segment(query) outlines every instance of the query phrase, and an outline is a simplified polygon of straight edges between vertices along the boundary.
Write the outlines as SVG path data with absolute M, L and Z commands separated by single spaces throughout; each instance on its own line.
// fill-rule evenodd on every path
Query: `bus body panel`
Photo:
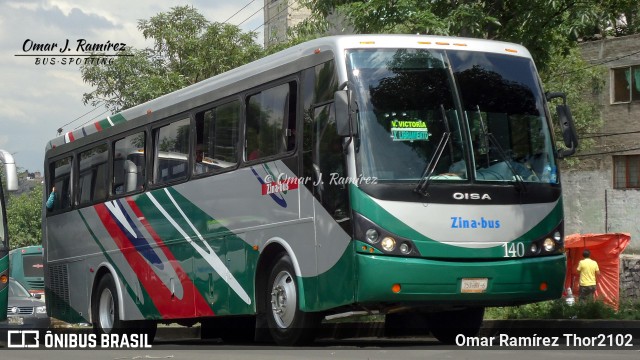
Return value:
M 249 96 L 278 80 L 296 84 L 297 111 L 297 130 L 302 132 L 295 148 L 259 161 L 244 160 L 236 153 L 238 165 L 205 177 L 189 174 L 179 181 L 155 185 L 148 173 L 144 190 L 127 195 L 111 194 L 107 201 L 45 215 L 43 234 L 45 245 L 47 308 L 52 316 L 71 322 L 91 320 L 91 299 L 97 283 L 105 272 L 111 273 L 117 282 L 120 320 L 198 319 L 220 315 L 254 315 L 269 292 L 258 283 L 272 269 L 259 266 L 274 262 L 272 248 L 289 254 L 298 285 L 300 310 L 337 312 L 359 308 L 388 310 L 425 306 L 491 306 L 539 301 L 560 297 L 566 262 L 560 248 L 543 257 L 532 246 L 563 231 L 560 184 L 520 179 L 514 170 L 501 167 L 507 178 L 477 182 L 480 173 L 451 181 L 447 186 L 456 193 L 444 193 L 442 184 L 431 185 L 430 194 L 418 195 L 413 186 L 397 197 L 414 199 L 410 201 L 373 196 L 370 187 L 346 184 L 349 213 L 342 219 L 329 212 L 318 195 L 320 187 L 299 176 L 305 170 L 319 171 L 304 156 L 313 151 L 306 142 L 320 130 L 304 130 L 318 108 L 333 108 L 332 98 L 313 103 L 304 98 L 302 72 L 332 59 L 339 84 L 347 82 L 347 50 L 376 49 L 460 50 L 451 37 L 361 35 L 320 39 L 306 43 L 132 108 L 48 142 L 45 165 L 100 142 L 109 143 L 135 131 L 153 133 L 159 127 L 154 122 L 192 119 L 207 105 Z M 411 242 L 415 248 L 408 256 L 384 252 L 357 231 L 356 221 L 371 223 L 378 229 Z M 470 39 L 454 39 L 467 42 L 462 51 L 482 51 L 529 60 L 530 54 L 519 45 Z M 356 157 L 358 138 L 344 138 L 335 150 L 344 164 L 347 177 L 356 178 L 360 169 Z M 470 127 L 466 124 L 462 153 L 472 161 Z M 492 118 L 496 124 L 504 119 L 491 109 L 477 110 L 479 120 Z M 152 162 L 145 167 L 149 173 L 157 154 L 148 144 L 143 157 Z M 181 159 L 192 172 L 194 143 Z M 482 291 L 462 292 L 462 284 L 480 284 Z M 388 156 L 393 165 L 402 164 L 413 152 L 404 157 Z M 489 199 L 475 189 L 492 187 Z M 398 126 L 398 135 L 418 133 Z M 375 140 L 389 140 L 386 128 Z M 239 132 L 246 131 L 246 123 L 239 123 Z M 509 194 L 496 202 L 498 192 Z M 434 110 L 425 119 L 441 115 Z M 407 183 L 417 179 L 394 179 Z M 468 111 L 459 119 L 476 114 Z M 544 192 L 544 201 L 534 198 Z M 549 135 L 547 128 L 537 132 Z M 238 153 L 244 145 L 238 141 Z
M 341 286 L 346 291 L 323 299 L 323 294 L 334 288 L 333 276 L 317 277 L 323 273 L 352 273 L 354 269 L 349 236 L 335 223 L 321 206 L 317 205 L 316 219 L 299 217 L 299 197 L 312 198 L 304 186 L 273 194 L 263 190 L 269 167 L 283 171 L 272 174 L 276 178 L 292 178 L 293 174 L 281 161 L 263 166 L 248 168 L 222 176 L 206 178 L 57 215 L 48 218 L 48 242 L 58 244 L 48 250 L 48 263 L 66 265 L 70 288 L 88 289 L 82 302 L 70 300 L 69 304 L 75 311 L 68 314 L 72 318 L 89 313 L 92 278 L 87 276 L 96 273 L 103 263 L 111 264 L 115 270 L 114 278 L 122 283 L 122 319 L 179 319 L 199 316 L 255 314 L 254 292 L 255 268 L 261 250 L 273 241 L 285 244 L 298 265 L 299 282 L 305 287 L 304 298 L 305 310 L 323 310 L 353 301 L 353 281 L 344 281 Z M 64 301 L 64 296 L 56 295 L 51 301 Z M 50 315 L 64 319 L 65 315 L 54 312 Z M 204 197 L 204 193 L 221 194 L 214 197 Z M 247 215 L 246 209 L 252 209 L 254 215 Z M 50 309 L 66 308 L 53 304 Z M 315 235 L 317 226 L 323 229 Z M 237 185 L 229 189 L 228 183 Z

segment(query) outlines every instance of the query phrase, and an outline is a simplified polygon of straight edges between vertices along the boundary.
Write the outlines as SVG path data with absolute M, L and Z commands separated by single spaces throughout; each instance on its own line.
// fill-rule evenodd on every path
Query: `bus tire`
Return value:
M 455 344 L 456 335 L 462 334 L 467 337 L 471 337 L 477 335 L 482 325 L 484 313 L 484 307 L 475 307 L 461 310 L 436 312 L 427 314 L 427 320 L 429 329 L 433 337 L 434 337 L 444 344 Z
M 283 253 L 272 267 L 269 275 L 264 299 L 269 331 L 276 344 L 283 346 L 304 345 L 313 341 L 321 319 L 318 313 L 303 312 L 299 308 L 299 292 L 295 272 L 289 255 Z
M 120 319 L 119 318 L 119 305 L 117 292 L 114 279 L 111 274 L 106 273 L 100 280 L 93 296 L 92 305 L 92 317 L 94 334 L 104 334 L 113 333 L 122 328 Z

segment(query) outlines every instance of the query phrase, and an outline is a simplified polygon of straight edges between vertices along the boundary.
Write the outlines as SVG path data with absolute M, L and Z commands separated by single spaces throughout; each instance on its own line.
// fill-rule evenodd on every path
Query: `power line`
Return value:
M 247 21 L 253 17 L 259 12 L 263 10 L 266 6 L 265 4 L 264 6 L 259 9 L 256 11 L 251 15 L 247 18 L 238 24 L 236 26 L 240 27 L 243 23 Z
M 63 130 L 63 128 L 71 124 L 89 114 L 100 108 L 98 106 L 88 112 L 65 124 L 59 127 L 58 131 L 59 135 Z M 223 24 L 228 24 L 229 20 L 230 20 L 246 8 L 255 2 L 257 0 L 252 0 L 239 10 L 223 22 Z M 259 12 L 263 10 L 266 6 L 266 4 L 260 8 L 244 20 L 237 25 L 238 27 L 247 21 L 252 18 Z M 79 128 L 87 124 L 93 120 L 90 120 L 79 126 L 74 129 L 74 130 Z M 101 114 L 97 116 L 99 116 L 109 111 L 108 110 Z M 101 105 L 102 103 L 97 104 Z
M 591 68 L 609 63 L 615 61 L 628 57 L 635 55 L 640 54 L 640 50 L 636 51 L 628 54 L 619 56 L 614 58 L 608 59 L 604 61 L 596 63 L 592 63 L 591 65 L 578 69 L 570 71 L 569 71 L 555 75 L 553 75 L 553 79 L 554 78 L 581 71 L 586 70 Z
M 594 153 L 580 154 L 573 155 L 573 157 L 586 157 L 604 155 L 618 153 L 623 152 L 640 150 L 640 147 L 636 147 L 634 148 L 630 148 L 614 150 L 598 152 Z
M 71 124 L 89 114 L 99 109 L 101 107 L 99 106 L 98 106 L 93 109 L 69 122 L 63 125 L 58 129 L 58 133 L 61 133 L 63 128 Z M 103 101 L 97 104 L 100 105 L 104 105 Z
M 621 135 L 636 134 L 640 133 L 640 129 L 636 131 L 621 132 L 615 133 L 607 133 L 599 134 L 595 133 L 591 134 L 584 134 L 584 136 L 582 136 L 583 139 L 594 138 L 602 137 L 615 136 Z
M 103 115 L 108 112 L 109 112 L 109 109 L 106 110 L 100 114 L 86 122 L 80 125 L 73 130 L 75 130 L 84 126 L 93 121 L 94 121 L 95 118 L 101 118 L 99 117 Z
M 297 2 L 299 1 L 295 0 L 289 4 L 287 0 L 287 6 L 276 14 L 270 18 L 265 22 L 259 26 L 252 30 L 254 32 L 262 27 L 267 25 L 269 23 L 274 19 L 278 17 L 284 12 L 290 8 L 291 6 Z
M 253 0 L 247 4 L 235 13 L 229 17 L 229 18 L 224 21 L 222 22 L 226 24 L 227 24 L 229 20 L 235 16 L 250 5 L 256 1 L 257 0 Z

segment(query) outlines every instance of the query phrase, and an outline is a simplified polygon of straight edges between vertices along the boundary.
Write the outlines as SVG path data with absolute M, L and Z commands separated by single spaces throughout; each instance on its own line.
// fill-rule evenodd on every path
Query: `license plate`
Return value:
M 8 324 L 13 325 L 23 325 L 24 321 L 22 317 L 16 316 L 12 316 L 8 317 Z
M 487 290 L 488 282 L 488 278 L 463 278 L 461 284 L 461 293 L 482 293 Z

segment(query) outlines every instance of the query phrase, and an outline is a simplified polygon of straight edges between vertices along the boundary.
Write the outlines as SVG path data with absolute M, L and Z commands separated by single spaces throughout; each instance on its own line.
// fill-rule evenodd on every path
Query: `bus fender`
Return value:
M 279 237 L 272 237 L 264 244 L 264 248 L 267 248 L 271 243 L 276 243 L 282 246 L 291 258 L 293 266 L 297 277 L 301 277 L 302 274 L 301 271 L 298 260 L 295 253 L 290 245 L 283 239 Z
M 106 262 L 102 262 L 97 266 L 96 275 L 93 279 L 91 290 L 91 293 L 89 297 L 89 309 L 90 319 L 93 323 L 92 305 L 93 299 L 93 291 L 97 288 L 97 284 L 100 279 L 105 271 L 102 270 L 107 268 L 106 272 L 110 273 L 114 280 L 117 292 L 118 302 L 119 307 L 118 311 L 120 319 L 124 319 L 123 292 L 122 286 L 120 281 L 114 268 L 110 263 Z

